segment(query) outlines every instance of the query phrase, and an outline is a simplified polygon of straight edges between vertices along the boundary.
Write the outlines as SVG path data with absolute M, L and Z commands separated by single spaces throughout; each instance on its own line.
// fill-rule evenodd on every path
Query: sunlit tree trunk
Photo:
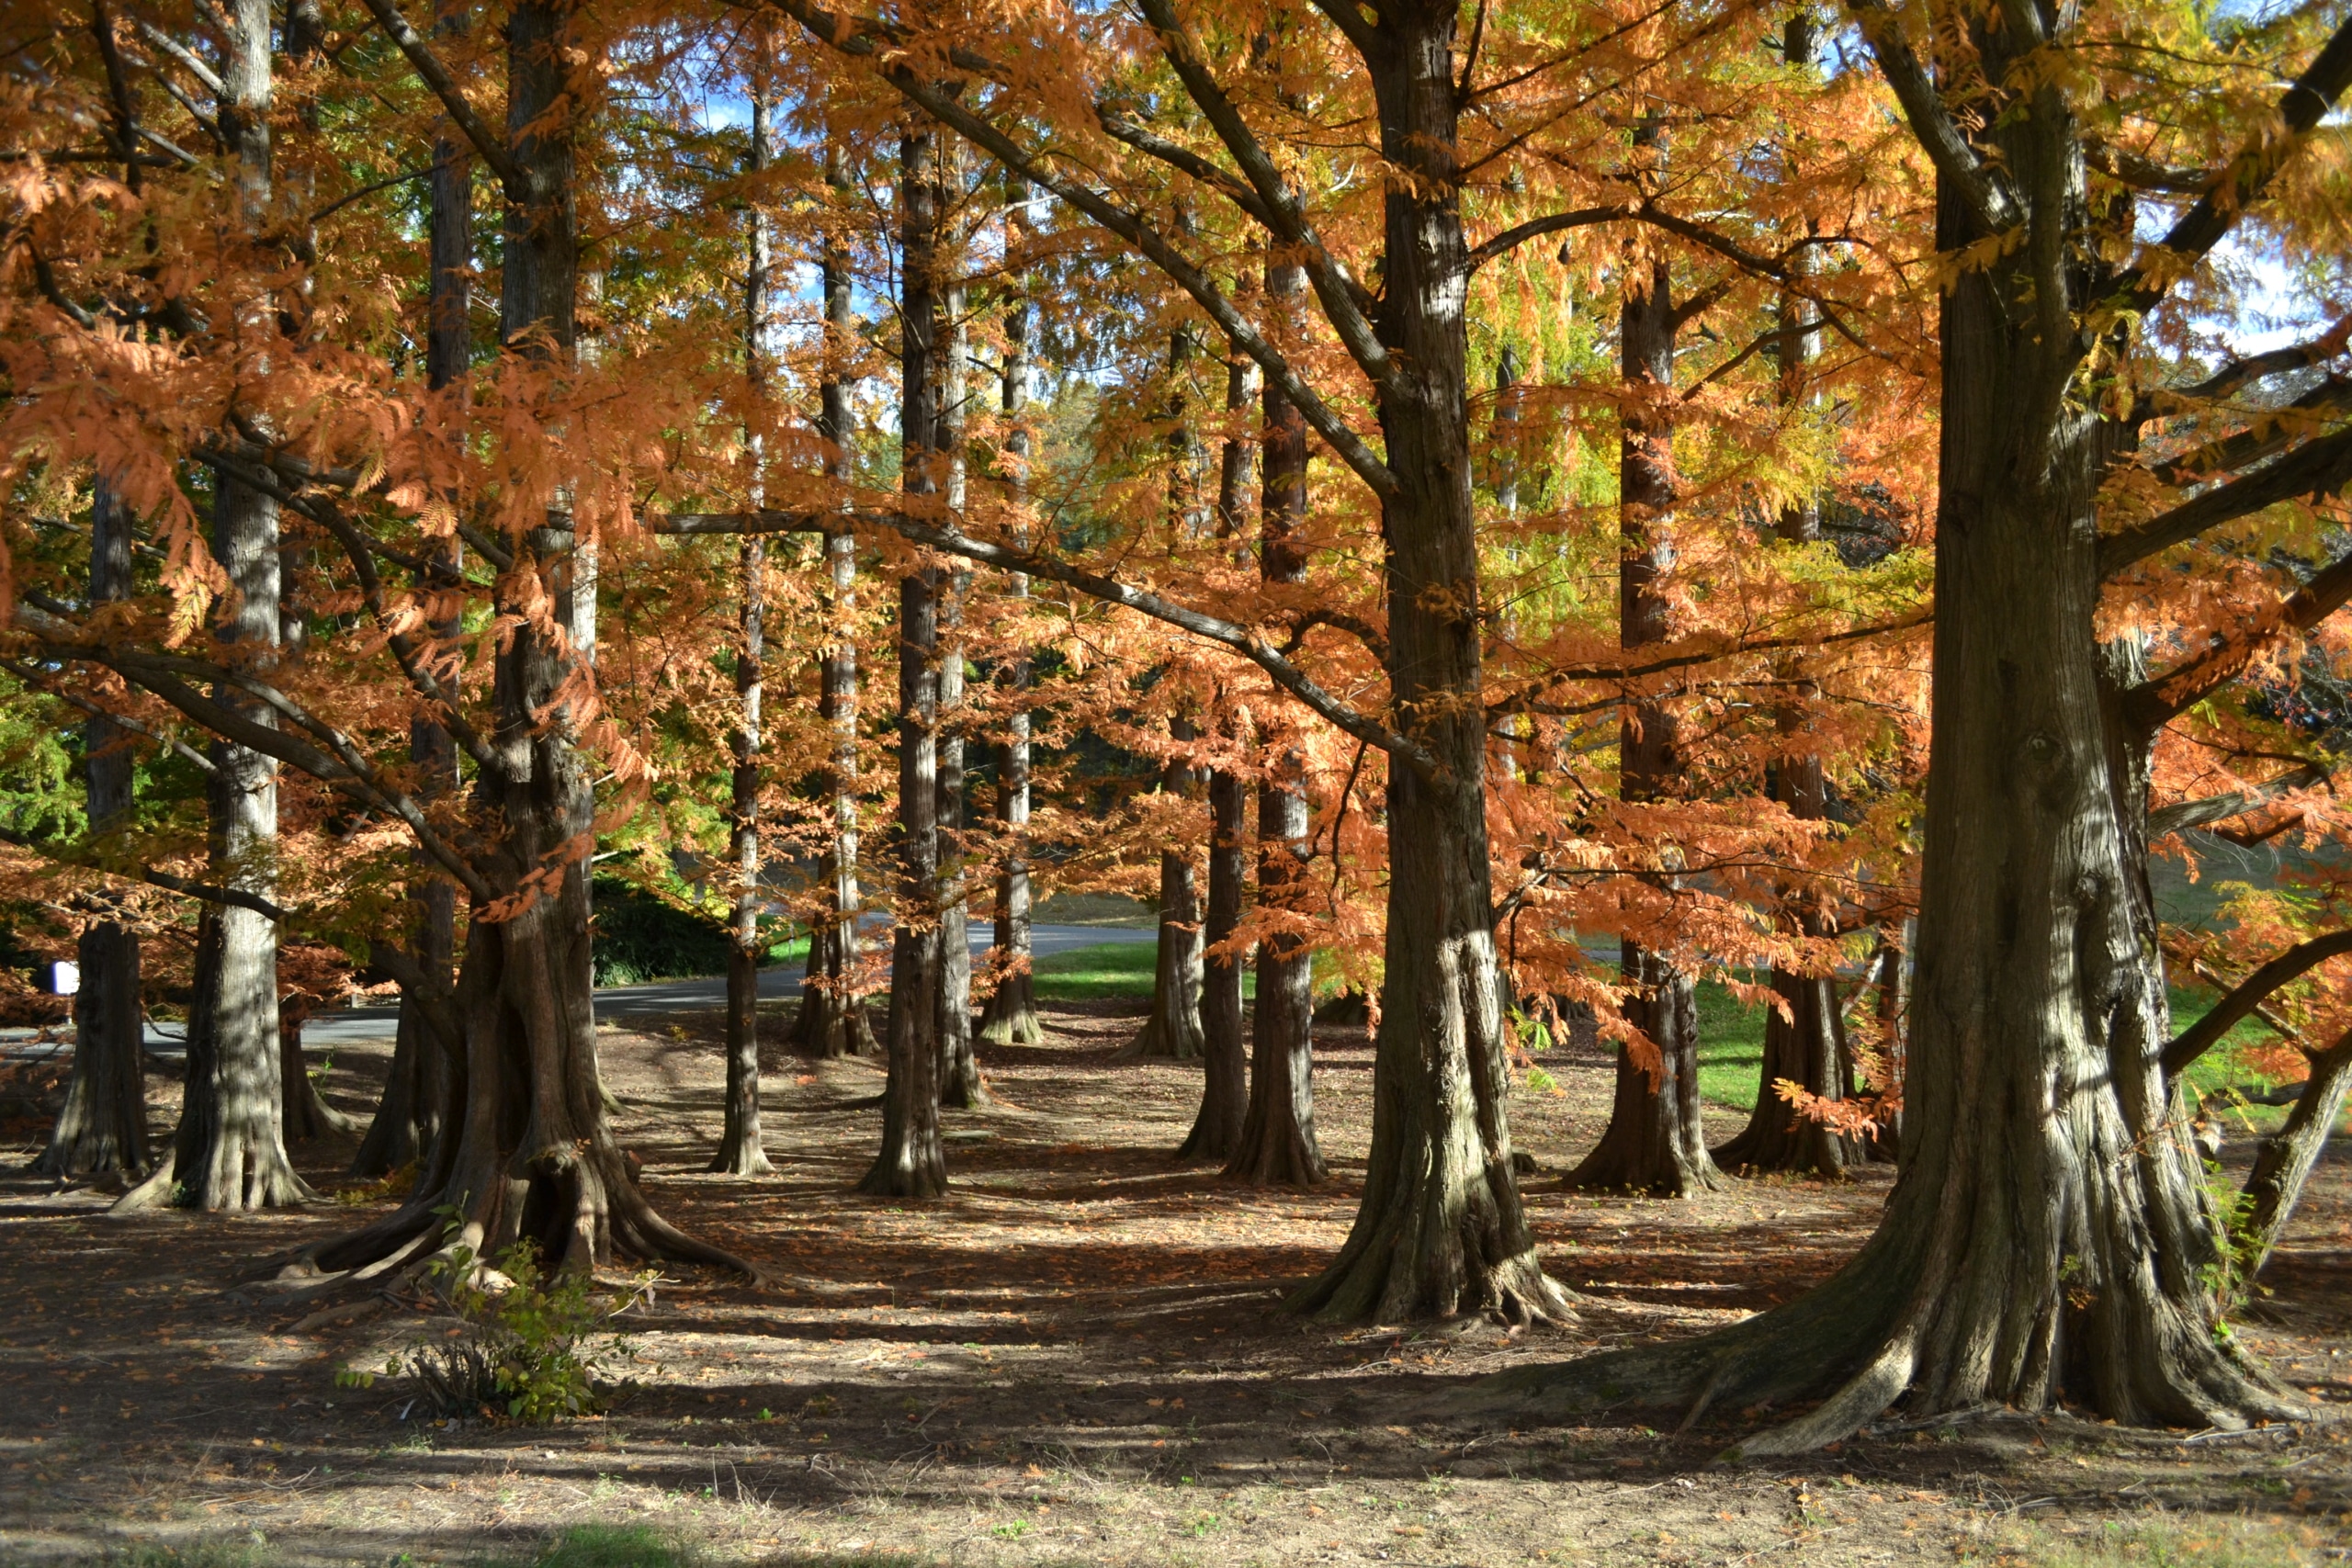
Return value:
M 938 813 L 940 828 L 941 974 L 938 1024 L 940 1101 L 943 1105 L 967 1110 L 989 1100 L 975 1056 L 965 840 L 967 797 L 963 723 L 965 652 L 960 629 L 970 581 L 969 570 L 958 569 L 944 572 L 938 679 Z M 941 258 L 946 273 L 938 288 L 943 311 L 941 386 L 933 446 L 943 468 L 949 515 L 961 515 L 967 501 L 966 407 L 968 355 L 962 246 L 943 244 Z M 960 141 L 940 138 L 941 192 L 962 192 Z M 942 242 L 952 237 L 942 212 Z
M 1466 384 L 1466 256 L 1461 219 L 1455 6 L 1391 4 L 1362 39 L 1380 120 L 1382 155 L 1397 173 L 1385 188 L 1384 277 L 1374 321 L 1392 367 L 1378 406 L 1394 491 L 1383 498 L 1392 720 L 1429 761 L 1426 774 L 1405 756 L 1393 756 L 1387 801 L 1390 879 L 1381 1014 L 1375 1047 L 1374 1131 L 1363 1196 L 1351 1233 L 1334 1264 L 1295 1303 L 1333 1317 L 1396 1321 L 1477 1311 L 1517 1321 L 1565 1314 L 1564 1293 L 1542 1272 L 1512 1171 L 1507 1103 L 1509 1086 L 1484 799 L 1487 728 L 1480 691 L 1481 618 Z
M 738 886 L 730 916 L 727 976 L 724 1111 L 721 1138 L 709 1169 L 744 1177 L 770 1173 L 760 1122 L 760 1058 L 757 1027 L 762 863 L 760 825 L 763 664 L 764 656 L 765 560 L 761 536 L 747 534 L 738 545 L 737 727 L 731 748 L 729 862 Z M 756 197 L 748 209 L 744 352 L 748 391 L 754 403 L 765 396 L 771 246 L 767 216 Z M 763 36 L 752 46 L 760 52 L 751 96 L 752 122 L 749 168 L 755 175 L 765 173 L 770 162 L 770 106 L 764 72 L 768 42 Z M 764 443 L 755 432 L 746 446 L 752 473 L 749 504 L 756 512 L 764 499 Z
M 1626 1018 L 1655 1049 L 1619 1048 L 1611 1116 L 1599 1145 L 1568 1178 L 1575 1186 L 1682 1196 L 1714 1186 L 1720 1178 L 1705 1145 L 1697 1074 L 1697 1018 L 1692 979 L 1665 957 L 1630 940 L 1622 944 Z M 1669 532 L 1674 490 L 1670 424 L 1663 402 L 1672 383 L 1676 326 L 1669 265 L 1661 258 L 1643 278 L 1628 280 L 1619 319 L 1624 405 L 1621 419 L 1621 646 L 1628 650 L 1665 640 L 1670 635 L 1664 582 L 1675 558 Z M 1629 702 L 1620 726 L 1621 795 L 1629 801 L 1668 798 L 1678 791 L 1683 766 L 1675 718 L 1660 700 Z
M 937 753 L 942 571 L 926 563 L 902 577 L 899 586 L 899 786 L 898 850 L 899 879 L 886 1043 L 887 1065 L 881 1148 L 858 1190 L 879 1196 L 929 1199 L 944 1193 L 946 1179 L 938 1124 L 942 950 Z M 910 509 L 926 507 L 938 491 L 941 306 L 938 293 L 940 198 L 933 129 L 919 119 L 901 134 L 898 198 L 901 250 L 901 368 L 902 491 Z
M 200 920 L 196 999 L 187 1033 L 187 1081 L 180 1129 L 153 1174 L 118 1205 L 131 1210 L 165 1201 L 207 1210 L 244 1210 L 301 1201 L 312 1196 L 285 1154 L 275 921 L 252 908 L 226 905 L 209 908 Z M 230 588 L 215 632 L 225 662 L 257 672 L 267 671 L 281 639 L 278 508 L 275 498 L 224 473 L 215 473 L 211 548 Z M 234 161 L 235 196 L 243 234 L 257 243 L 271 217 L 272 17 L 266 0 L 233 0 L 220 122 Z M 276 890 L 277 765 L 270 758 L 220 741 L 213 747 L 209 793 L 210 875 L 220 885 L 271 899 Z M 266 304 L 256 300 L 239 310 L 234 330 L 257 337 L 275 336 L 279 322 Z M 275 728 L 275 713 L 239 688 L 223 686 L 216 694 L 261 726 Z
M 854 622 L 856 601 L 856 536 L 845 518 L 825 536 L 828 642 L 820 657 L 820 716 L 830 728 L 831 751 L 828 780 L 833 821 L 825 864 L 831 884 L 829 908 L 811 926 L 808 972 L 794 1028 L 794 1043 L 821 1057 L 872 1054 L 878 1048 L 857 982 L 861 938 L 856 925 L 862 901 L 859 879 L 860 840 L 858 805 L 859 674 Z M 826 230 L 821 243 L 820 273 L 825 320 L 820 378 L 820 425 L 827 479 L 844 490 L 852 479 L 854 430 L 849 400 L 849 355 L 855 329 L 849 250 L 838 222 Z M 851 186 L 839 142 L 829 135 L 824 147 L 825 177 L 837 209 Z

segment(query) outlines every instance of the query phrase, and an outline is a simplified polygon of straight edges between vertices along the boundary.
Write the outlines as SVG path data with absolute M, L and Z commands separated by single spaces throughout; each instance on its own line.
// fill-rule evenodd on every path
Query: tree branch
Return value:
M 2261 647 L 2284 632 L 2307 630 L 2352 600 L 2352 554 L 2316 574 L 2308 583 L 2278 604 L 2269 616 L 2162 676 L 2153 677 L 2124 694 L 2125 713 L 2129 721 L 2149 735 L 2243 671 Z
M 2199 534 L 2285 500 L 2340 490 L 2352 481 L 2352 426 L 2306 443 L 2258 470 L 2217 485 L 2136 526 L 2100 540 L 2098 570 L 2103 579 Z
M 2150 843 L 2171 834 L 2201 828 L 2251 812 L 2287 792 L 2321 784 L 2328 775 L 2318 764 L 2306 761 L 2278 776 L 2256 785 L 2181 802 L 2148 813 L 2144 835 Z
M 1040 155 L 1024 151 L 1002 131 L 963 103 L 925 82 L 905 65 L 876 62 L 876 72 L 906 99 L 952 129 L 1006 167 L 1129 243 L 1193 298 L 1233 344 L 1259 364 L 1270 381 L 1278 386 L 1340 459 L 1377 495 L 1386 500 L 1399 493 L 1398 482 L 1384 463 L 1235 307 L 1201 269 L 1177 253 L 1157 227 L 1080 182 L 1049 171 Z M 874 60 L 892 33 L 885 26 L 823 9 L 808 0 L 756 0 L 797 22 L 813 39 L 845 55 Z
M 408 23 L 393 0 L 363 0 L 364 4 L 409 62 L 421 81 L 438 97 L 450 118 L 498 178 L 508 199 L 520 204 L 532 199 L 531 181 L 504 141 L 478 117 L 446 65 Z
M 2022 214 L 2004 178 L 1980 160 L 1942 103 L 1940 96 L 1924 66 L 1903 36 L 1895 17 L 1881 0 L 1858 0 L 1849 8 L 1901 107 L 1917 140 L 1940 175 L 1950 180 L 1986 236 L 2003 233 L 2022 220 Z
M 2344 930 L 2305 942 L 2274 957 L 2225 995 L 2213 1010 L 2167 1044 L 2161 1059 L 2166 1078 L 2175 1078 L 2278 990 L 2325 960 L 2352 951 L 2352 930 Z
M 2277 107 L 2279 125 L 2267 128 L 2233 157 L 2198 200 L 2154 248 L 2159 254 L 2122 274 L 2109 300 L 2124 314 L 2143 314 L 2163 299 L 2174 281 L 2228 234 L 2352 81 L 2352 17 L 2342 23 L 2299 78 L 2283 92 Z

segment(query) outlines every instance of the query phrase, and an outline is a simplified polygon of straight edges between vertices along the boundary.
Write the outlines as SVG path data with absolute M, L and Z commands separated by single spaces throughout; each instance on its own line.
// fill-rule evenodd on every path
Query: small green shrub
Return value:
M 700 1554 L 687 1542 L 673 1534 L 641 1525 L 583 1524 L 562 1530 L 533 1562 L 531 1568 L 693 1568 Z
M 458 1245 L 433 1269 L 445 1282 L 444 1295 L 462 1322 L 459 1328 L 437 1339 L 421 1341 L 389 1359 L 380 1375 L 401 1379 L 438 1415 L 482 1414 L 534 1425 L 602 1409 L 611 1387 L 599 1382 L 600 1371 L 630 1357 L 630 1342 L 606 1327 L 614 1317 L 645 1297 L 655 1276 L 643 1273 L 619 1298 L 597 1296 L 585 1272 L 560 1271 L 550 1280 L 543 1273 L 534 1244 L 521 1240 L 500 1254 L 487 1273 L 469 1248 Z M 372 1387 L 379 1374 L 347 1368 L 336 1375 L 340 1386 Z
M 596 986 L 631 985 L 662 979 L 724 974 L 730 945 L 729 932 L 721 921 L 663 901 L 628 881 L 600 876 L 593 884 L 594 922 L 592 947 L 593 980 Z

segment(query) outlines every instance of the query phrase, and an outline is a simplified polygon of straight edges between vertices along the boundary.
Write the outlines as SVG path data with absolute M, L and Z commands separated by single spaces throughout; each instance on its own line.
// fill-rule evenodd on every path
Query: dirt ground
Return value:
M 1750 1180 L 1687 1202 L 1568 1194 L 1559 1176 L 1600 1130 L 1609 1081 L 1600 1058 L 1555 1069 L 1566 1094 L 1519 1094 L 1516 1136 L 1542 1168 L 1525 1185 L 1548 1265 L 1580 1300 L 1574 1325 L 1508 1338 L 1493 1327 L 1340 1330 L 1283 1315 L 1278 1299 L 1338 1247 L 1353 1213 L 1369 1132 L 1371 1052 L 1358 1025 L 1318 1037 L 1317 1119 L 1336 1177 L 1313 1194 L 1250 1190 L 1170 1161 L 1198 1097 L 1197 1068 L 1114 1061 L 1138 1008 L 1097 1002 L 1049 1007 L 1049 1044 L 982 1051 L 996 1105 L 946 1116 L 954 1193 L 928 1207 L 850 1196 L 876 1135 L 877 1065 L 774 1057 L 765 1082 L 771 1179 L 702 1175 L 720 1120 L 715 1016 L 605 1038 L 605 1066 L 660 1208 L 756 1263 L 767 1285 L 681 1277 L 628 1319 L 640 1386 L 607 1416 L 541 1427 L 427 1422 L 398 1386 L 339 1390 L 334 1374 L 447 1327 L 410 1309 L 326 1322 L 251 1281 L 257 1260 L 382 1211 L 341 1176 L 349 1140 L 301 1146 L 305 1175 L 345 1201 L 270 1216 L 105 1218 L 102 1192 L 56 1190 L 20 1174 L 34 1132 L 19 1121 L 0 1182 L 0 1562 L 447 1563 L 1228 1564 L 2295 1563 L 2352 1560 L 2352 1192 L 2340 1157 L 2324 1165 L 2242 1337 L 2322 1404 L 2317 1422 L 2239 1435 L 2132 1432 L 2069 1417 L 1881 1428 L 1814 1458 L 1737 1468 L 1713 1462 L 1739 1428 L 1711 1424 L 1682 1438 L 1623 1425 L 1479 1429 L 1423 1420 L 1431 1395 L 1512 1364 L 1706 1328 L 1788 1298 L 1825 1275 L 1867 1235 L 1890 1184 L 1883 1169 L 1844 1185 Z M 390 1046 L 338 1052 L 328 1098 L 364 1113 Z M 155 1076 L 155 1126 L 175 1117 L 176 1086 Z

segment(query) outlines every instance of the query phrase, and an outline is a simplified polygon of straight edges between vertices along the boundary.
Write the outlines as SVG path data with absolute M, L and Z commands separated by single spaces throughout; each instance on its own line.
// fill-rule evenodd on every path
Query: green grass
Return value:
M 691 1568 L 701 1561 L 701 1553 L 677 1534 L 643 1525 L 581 1524 L 560 1531 L 529 1562 L 526 1568 Z
M 1744 1004 L 1719 982 L 1702 981 L 1696 987 L 1700 1041 L 1700 1079 L 1702 1097 L 1710 1103 L 1742 1112 L 1752 1111 L 1759 1088 L 1766 1007 Z M 2212 1095 L 2234 1089 L 2267 1087 L 2268 1082 L 2245 1060 L 2244 1049 L 2271 1038 L 2268 1029 L 2255 1020 L 2244 1021 L 2187 1071 L 2187 1083 L 2200 1095 Z M 2173 1028 L 2178 1032 L 2204 1016 L 2219 998 L 2217 992 L 2175 987 L 2170 997 Z M 2243 1132 L 2268 1132 L 2284 1114 L 2277 1108 L 2256 1106 L 2245 1109 Z M 2347 1111 L 2346 1131 L 2352 1131 L 2352 1111 Z
M 1034 987 L 1039 1000 L 1071 1000 L 1124 998 L 1148 999 L 1152 993 L 1157 950 L 1154 942 L 1123 942 L 1092 945 L 1035 959 L 1033 964 Z M 1254 996 L 1254 975 L 1245 968 L 1243 978 L 1244 998 Z

